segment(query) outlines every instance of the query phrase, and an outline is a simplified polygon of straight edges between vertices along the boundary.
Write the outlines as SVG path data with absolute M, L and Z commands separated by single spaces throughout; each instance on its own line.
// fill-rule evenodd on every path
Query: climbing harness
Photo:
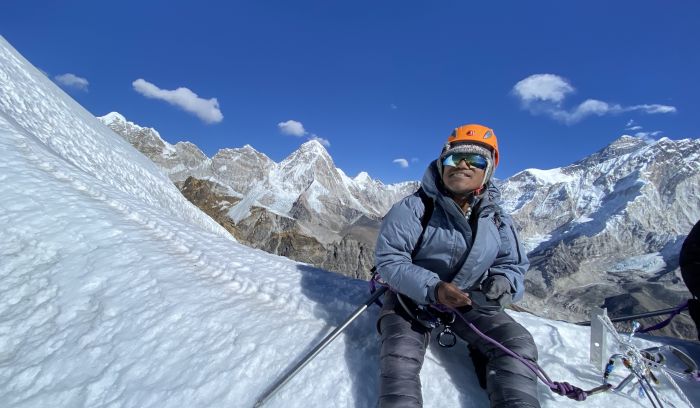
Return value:
M 483 333 L 470 322 L 457 310 L 453 308 L 438 304 L 429 306 L 442 314 L 447 314 L 452 315 L 451 322 L 447 326 L 450 334 L 454 337 L 454 343 L 449 346 L 450 347 L 456 344 L 456 336 L 450 327 L 457 317 L 480 337 L 495 346 L 499 349 L 522 363 L 529 369 L 536 374 L 538 378 L 554 392 L 560 395 L 579 401 L 583 401 L 589 396 L 609 390 L 612 385 L 604 384 L 587 391 L 581 389 L 566 382 L 561 382 L 553 381 L 541 367 L 534 362 L 528 360 L 504 346 L 499 342 Z M 376 273 L 372 278 L 371 288 L 379 285 L 393 291 Z M 412 316 L 408 308 L 409 316 Z M 401 303 L 401 297 L 398 298 Z M 444 331 L 440 334 L 446 333 Z
M 480 337 L 492 344 L 502 351 L 519 361 L 534 373 L 543 383 L 549 387 L 551 391 L 577 401 L 583 401 L 589 396 L 606 391 L 610 388 L 610 385 L 605 384 L 586 391 L 567 382 L 561 382 L 553 381 L 539 365 L 532 361 L 526 359 L 504 346 L 499 342 L 483 333 L 470 322 L 460 313 L 456 310 L 445 306 L 439 305 L 437 306 L 453 312 L 457 316 L 471 329 Z
M 439 345 L 445 348 L 451 348 L 456 344 L 457 338 L 451 327 L 455 320 L 455 314 L 450 312 L 446 312 L 438 309 L 430 305 L 415 305 L 414 303 L 405 299 L 402 295 L 396 293 L 397 299 L 410 318 L 430 330 L 441 328 L 437 338 Z M 413 308 L 415 313 L 410 312 Z
M 640 349 L 632 342 L 634 335 L 639 332 L 640 324 L 634 320 L 632 332 L 625 338 L 617 332 L 608 316 L 604 314 L 597 317 L 617 342 L 621 351 L 612 355 L 605 367 L 603 374 L 603 383 L 610 386 L 612 392 L 619 392 L 636 379 L 639 387 L 639 394 L 642 399 L 646 395 L 654 408 L 674 405 L 658 393 L 653 387 L 661 384 L 659 377 L 654 371 L 662 373 L 666 380 L 683 401 L 692 408 L 692 404 L 679 387 L 673 377 L 699 383 L 700 385 L 700 376 L 697 365 L 692 358 L 677 348 L 669 345 Z M 613 386 L 608 382 L 618 360 L 630 372 L 617 386 Z M 686 368 L 681 371 L 673 369 L 667 365 L 667 359 L 664 353 L 669 353 L 677 358 Z
M 457 344 L 457 335 L 452 331 L 451 327 L 455 320 L 455 315 L 450 312 L 445 312 L 437 309 L 430 305 L 417 305 L 410 300 L 404 298 L 401 294 L 394 292 L 399 303 L 410 318 L 431 331 L 440 328 L 437 338 L 439 345 L 445 348 L 450 348 Z M 370 280 L 370 292 L 374 293 L 378 286 L 388 288 L 388 284 L 375 272 Z M 381 301 L 376 302 L 382 308 Z

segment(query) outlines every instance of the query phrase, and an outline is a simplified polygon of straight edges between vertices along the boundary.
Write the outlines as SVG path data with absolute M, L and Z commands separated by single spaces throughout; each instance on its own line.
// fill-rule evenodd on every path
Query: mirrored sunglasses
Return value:
M 444 166 L 451 166 L 456 167 L 461 161 L 465 161 L 466 165 L 484 170 L 488 166 L 488 162 L 486 158 L 481 155 L 473 153 L 454 153 L 446 156 L 442 162 Z

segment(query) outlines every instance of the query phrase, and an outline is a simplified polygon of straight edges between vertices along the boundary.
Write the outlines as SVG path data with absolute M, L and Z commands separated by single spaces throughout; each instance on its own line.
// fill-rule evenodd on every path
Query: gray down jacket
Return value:
M 394 205 L 384 218 L 376 246 L 375 254 L 378 273 L 393 289 L 411 298 L 419 304 L 434 303 L 433 295 L 435 287 L 440 280 L 453 283 L 463 290 L 467 291 L 477 288 L 480 283 L 490 275 L 503 275 L 510 281 L 514 301 L 521 299 L 524 293 L 524 275 L 530 265 L 526 254 L 519 241 L 511 218 L 499 208 L 500 191 L 490 182 L 485 192 L 473 200 L 471 218 L 467 219 L 459 207 L 445 192 L 435 160 L 427 169 L 421 183 L 424 191 L 434 201 L 434 210 L 425 230 L 421 246 L 412 260 L 412 254 L 423 230 L 421 218 L 425 210 L 423 202 L 418 194 L 406 197 Z

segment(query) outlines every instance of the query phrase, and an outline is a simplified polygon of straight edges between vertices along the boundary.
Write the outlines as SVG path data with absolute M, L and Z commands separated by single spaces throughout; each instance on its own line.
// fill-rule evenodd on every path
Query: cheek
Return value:
M 442 181 L 444 186 L 452 187 L 455 188 L 459 188 L 462 183 L 461 181 L 453 178 L 450 178 L 448 172 L 444 172 L 442 176 Z

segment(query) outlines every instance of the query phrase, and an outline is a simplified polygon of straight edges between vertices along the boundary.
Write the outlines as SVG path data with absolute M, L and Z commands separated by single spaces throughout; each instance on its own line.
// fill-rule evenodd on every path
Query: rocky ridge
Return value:
M 210 159 L 194 144 L 183 142 L 172 145 L 163 140 L 155 129 L 142 127 L 114 112 L 99 118 L 105 124 L 157 164 L 181 190 L 185 196 L 228 230 L 240 241 L 256 248 L 358 278 L 368 278 L 373 261 L 373 249 L 381 218 L 394 202 L 416 190 L 418 184 L 413 182 L 385 185 L 362 172 L 353 179 L 337 168 L 325 148 L 317 141 L 307 142 L 281 162 L 277 163 L 249 145 L 239 148 L 221 149 Z
M 632 136 L 622 136 L 604 149 L 566 167 L 549 170 L 528 169 L 504 180 L 501 186 L 506 210 L 511 212 L 521 228 L 521 234 L 528 247 L 531 264 L 527 279 L 527 296 L 522 305 L 550 318 L 587 321 L 591 306 L 604 304 L 612 315 L 626 315 L 676 306 L 690 296 L 679 275 L 678 254 L 683 240 L 700 216 L 700 140 L 687 139 L 675 141 L 665 138 L 650 144 Z M 666 333 L 692 338 L 692 322 L 681 315 Z

